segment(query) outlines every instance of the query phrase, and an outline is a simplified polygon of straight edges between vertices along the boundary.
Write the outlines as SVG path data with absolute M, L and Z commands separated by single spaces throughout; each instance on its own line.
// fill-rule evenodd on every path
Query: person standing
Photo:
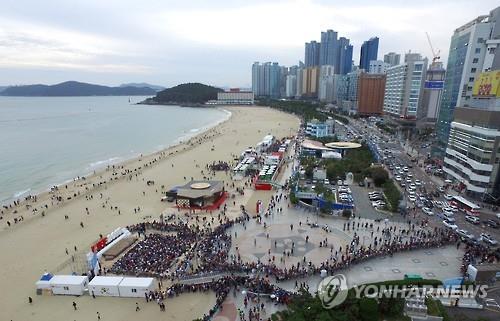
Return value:
M 28 299 L 29 304 L 32 304 L 33 302 L 33 300 L 31 296 L 29 296 Z

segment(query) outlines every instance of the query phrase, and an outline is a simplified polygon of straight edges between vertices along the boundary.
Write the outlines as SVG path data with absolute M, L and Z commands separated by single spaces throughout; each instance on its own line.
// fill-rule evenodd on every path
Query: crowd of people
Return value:
M 167 288 L 149 292 L 146 296 L 146 302 L 156 302 L 160 307 L 164 306 L 164 300 L 178 296 L 184 293 L 191 293 L 213 291 L 216 296 L 216 303 L 207 313 L 203 315 L 202 320 L 210 320 L 221 308 L 223 303 L 232 290 L 235 297 L 240 290 L 244 289 L 244 296 L 245 307 L 251 299 L 258 303 L 259 309 L 249 309 L 249 320 L 260 320 L 256 313 L 261 313 L 264 308 L 264 302 L 278 304 L 287 304 L 294 294 L 277 286 L 272 284 L 268 279 L 259 277 L 253 277 L 234 275 L 228 275 L 217 280 L 213 280 L 198 284 L 190 284 L 176 283 Z

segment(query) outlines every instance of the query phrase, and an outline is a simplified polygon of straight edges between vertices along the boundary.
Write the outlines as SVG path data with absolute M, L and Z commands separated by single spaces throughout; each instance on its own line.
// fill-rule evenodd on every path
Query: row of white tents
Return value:
M 144 297 L 146 292 L 147 293 L 156 289 L 155 278 L 139 277 L 103 276 L 96 276 L 89 282 L 88 276 L 68 275 L 56 275 L 49 278 L 44 275 L 36 284 L 38 290 L 48 290 L 54 295 L 72 295 L 79 296 L 88 292 L 89 295 L 119 297 Z

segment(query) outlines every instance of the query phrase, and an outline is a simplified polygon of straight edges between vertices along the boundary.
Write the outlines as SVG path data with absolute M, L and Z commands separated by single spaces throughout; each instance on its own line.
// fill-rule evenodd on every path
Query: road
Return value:
M 389 135 L 381 130 L 367 119 L 354 119 L 350 118 L 350 122 L 347 128 L 341 129 L 342 136 L 349 138 L 345 131 L 350 131 L 377 146 L 381 156 L 388 157 L 384 160 L 381 160 L 391 174 L 392 179 L 397 175 L 399 171 L 395 170 L 396 166 L 402 167 L 408 167 L 408 171 L 403 173 L 412 175 L 411 180 L 404 185 L 413 184 L 418 180 L 421 182 L 421 186 L 416 186 L 416 195 L 424 195 L 430 192 L 436 191 L 445 184 L 441 178 L 426 173 L 423 167 L 423 159 L 413 156 L 425 155 L 427 148 L 420 148 L 423 146 L 409 146 L 406 142 L 398 140 L 394 135 Z M 495 229 L 482 223 L 488 219 L 496 219 L 493 213 L 486 211 L 479 214 L 481 224 L 477 225 L 472 224 L 465 220 L 465 215 L 461 212 L 456 212 L 454 216 L 456 221 L 457 228 L 466 230 L 478 237 L 482 232 L 493 236 L 495 240 L 500 241 L 500 229 Z M 434 226 L 443 227 L 442 219 L 436 215 L 430 216 L 423 213 L 420 209 L 416 208 L 414 213 L 417 217 L 429 219 L 429 225 Z M 414 202 L 410 201 L 408 198 L 407 186 L 402 187 L 400 186 L 409 207 L 416 207 Z M 445 201 L 444 194 L 457 194 L 453 191 L 447 190 L 438 197 L 434 197 L 433 200 L 438 201 Z M 441 211 L 434 206 L 433 212 L 437 213 Z M 412 159 L 417 159 L 417 162 L 412 162 Z M 389 153 L 383 154 L 386 149 Z M 409 215 L 413 215 L 412 210 Z

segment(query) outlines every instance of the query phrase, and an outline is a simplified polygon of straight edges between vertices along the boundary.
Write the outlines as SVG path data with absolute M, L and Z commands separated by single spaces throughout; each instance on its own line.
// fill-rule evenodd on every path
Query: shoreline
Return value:
M 57 274 L 66 274 L 72 256 L 83 260 L 91 244 L 97 240 L 101 234 L 105 235 L 118 228 L 156 219 L 163 213 L 195 222 L 195 217 L 186 216 L 186 211 L 179 210 L 170 203 L 160 201 L 162 192 L 173 186 L 206 176 L 210 179 L 225 181 L 228 192 L 236 196 L 226 202 L 228 218 L 241 214 L 241 206 L 253 207 L 257 199 L 268 202 L 271 194 L 253 190 L 247 180 L 235 181 L 232 187 L 231 173 L 222 172 L 206 173 L 206 166 L 218 161 L 228 161 L 234 164 L 234 157 L 250 146 L 255 146 L 268 132 L 279 138 L 290 136 L 291 131 L 296 132 L 300 123 L 296 116 L 265 107 L 228 107 L 233 115 L 226 121 L 174 147 L 102 171 L 102 177 L 98 175 L 68 184 L 68 190 L 64 187 L 33 202 L 29 201 L 16 207 L 19 212 L 15 216 L 25 215 L 25 221 L 7 227 L 6 220 L 12 221 L 11 209 L 5 214 L 0 226 L 0 247 L 5 263 L 0 276 L 0 280 L 10 291 L 4 302 L 5 309 L 0 309 L 0 320 L 52 321 L 74 320 L 90 320 L 99 311 L 109 321 L 130 321 L 137 318 L 133 308 L 137 299 L 110 298 L 106 300 L 95 300 L 90 296 L 69 297 L 39 296 L 35 294 L 35 283 L 45 271 Z M 200 317 L 215 305 L 214 293 L 207 294 L 193 293 L 183 295 L 169 301 L 166 314 L 159 311 L 155 305 L 141 305 L 141 319 L 152 320 L 192 320 Z M 211 213 L 197 212 L 199 219 L 214 217 Z M 40 209 L 47 202 L 49 206 L 45 216 L 40 215 Z M 73 313 L 72 301 L 77 302 L 79 309 Z M 246 189 L 243 196 L 236 191 L 237 187 Z M 27 305 L 27 296 L 33 297 L 33 305 Z M 64 201 L 57 203 L 55 196 L 63 197 Z M 74 192 L 77 197 L 66 200 Z M 31 214 L 34 207 L 39 209 L 37 213 Z M 24 204 L 33 206 L 27 209 Z M 152 180 L 154 185 L 146 184 Z
M 218 107 L 215 109 L 219 110 L 225 114 L 221 119 L 207 125 L 197 128 L 190 129 L 197 129 L 197 131 L 193 132 L 188 131 L 183 133 L 171 143 L 151 150 L 138 153 L 134 152 L 134 155 L 124 156 L 119 156 L 113 155 L 104 160 L 98 160 L 89 164 L 84 168 L 76 170 L 75 171 L 83 172 L 89 169 L 89 171 L 75 177 L 66 179 L 61 182 L 47 185 L 49 186 L 38 188 L 33 188 L 32 186 L 26 187 L 21 190 L 13 192 L 10 198 L 0 201 L 0 207 L 2 208 L 11 204 L 15 201 L 20 201 L 21 206 L 28 201 L 24 199 L 29 196 L 38 197 L 46 193 L 50 193 L 53 187 L 59 187 L 76 182 L 78 178 L 91 179 L 92 176 L 101 174 L 101 173 L 106 171 L 111 166 L 123 166 L 128 163 L 136 161 L 143 157 L 149 157 L 156 154 L 160 154 L 185 143 L 215 128 L 228 121 L 232 117 L 232 113 L 224 108 Z M 104 163 L 101 165 L 96 166 L 94 170 L 91 169 L 92 165 L 98 163 Z M 200 108 L 198 107 L 189 107 L 192 108 Z

